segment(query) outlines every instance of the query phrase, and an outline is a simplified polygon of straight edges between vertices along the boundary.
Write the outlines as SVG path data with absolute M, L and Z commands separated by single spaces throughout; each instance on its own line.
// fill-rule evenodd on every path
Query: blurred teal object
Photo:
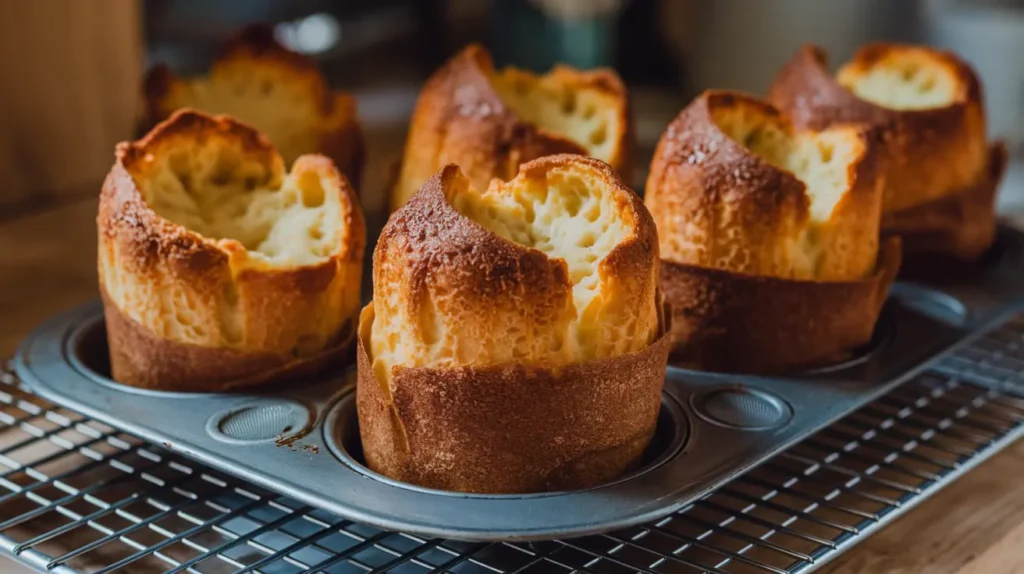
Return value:
M 490 48 L 498 66 L 511 65 L 539 72 L 548 71 L 555 63 L 563 63 L 584 69 L 615 65 L 617 25 L 623 1 L 617 0 L 495 0 L 492 16 L 492 44 Z

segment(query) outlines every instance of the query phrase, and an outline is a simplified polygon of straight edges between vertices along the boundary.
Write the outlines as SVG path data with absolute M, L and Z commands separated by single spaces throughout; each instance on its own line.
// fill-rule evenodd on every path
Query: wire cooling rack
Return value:
M 272 574 L 306 572 L 451 572 L 456 574 L 562 572 L 640 572 L 783 573 L 808 572 L 824 564 L 1020 436 L 1024 430 L 1024 319 L 1021 315 L 938 362 L 934 368 L 681 511 L 648 525 L 579 539 L 526 543 L 470 543 L 382 531 L 347 521 L 222 474 L 34 396 L 20 384 L 7 364 L 0 372 L 0 550 L 37 569 L 58 572 L 258 572 Z

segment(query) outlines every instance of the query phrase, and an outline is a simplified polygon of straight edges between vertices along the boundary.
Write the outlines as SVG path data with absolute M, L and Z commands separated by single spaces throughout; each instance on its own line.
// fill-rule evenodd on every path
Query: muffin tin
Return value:
M 913 376 L 945 352 L 972 339 L 1024 307 L 1024 233 L 1003 226 L 996 249 L 984 263 L 960 269 L 945 267 L 947 281 L 899 282 L 894 287 L 872 342 L 843 364 L 771 377 L 696 372 L 669 366 L 656 435 L 640 467 L 610 483 L 586 490 L 522 495 L 473 495 L 432 490 L 394 481 L 373 472 L 362 463 L 355 410 L 354 367 L 280 390 L 222 394 L 165 393 L 124 387 L 109 380 L 102 309 L 98 301 L 70 310 L 44 323 L 23 342 L 16 361 L 17 375 L 41 396 L 210 465 L 354 521 L 420 535 L 472 540 L 525 540 L 571 537 L 628 526 L 667 515 Z

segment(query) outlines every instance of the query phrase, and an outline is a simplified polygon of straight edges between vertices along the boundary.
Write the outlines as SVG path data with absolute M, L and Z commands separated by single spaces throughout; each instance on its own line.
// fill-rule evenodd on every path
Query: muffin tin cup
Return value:
M 971 280 L 936 287 L 922 284 L 897 284 L 887 302 L 872 345 L 850 362 L 770 377 L 704 372 L 668 367 L 655 438 L 637 468 L 605 484 L 582 490 L 513 495 L 481 495 L 447 492 L 410 485 L 373 473 L 361 460 L 354 398 L 354 367 L 300 384 L 218 394 L 168 393 L 125 387 L 109 380 L 101 305 L 97 301 L 69 311 L 44 323 L 22 343 L 15 363 L 20 378 L 41 396 L 148 440 L 345 518 L 374 526 L 416 534 L 470 540 L 532 540 L 578 536 L 642 523 L 673 512 L 920 372 L 945 352 L 972 339 L 1024 308 L 1024 244 L 1020 232 L 1007 228 L 1000 233 L 1000 257 Z

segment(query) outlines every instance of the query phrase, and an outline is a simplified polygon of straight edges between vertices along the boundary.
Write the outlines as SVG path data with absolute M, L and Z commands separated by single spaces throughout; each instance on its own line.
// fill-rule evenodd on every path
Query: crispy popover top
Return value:
M 658 144 L 646 189 L 646 202 L 658 226 L 662 257 L 671 261 L 748 274 L 806 280 L 835 281 L 859 279 L 871 274 L 876 261 L 882 192 L 874 155 L 869 144 L 871 133 L 853 126 L 839 126 L 820 131 L 798 130 L 777 109 L 746 94 L 710 90 L 697 98 L 672 122 Z
M 332 90 L 312 59 L 286 49 L 274 39 L 272 29 L 265 26 L 250 26 L 234 36 L 211 66 L 208 75 L 194 78 L 181 78 L 174 75 L 166 65 L 160 64 L 151 69 L 145 80 L 148 120 L 151 125 L 165 119 L 178 109 L 191 108 L 211 114 L 227 114 L 247 123 L 268 136 L 288 165 L 304 154 L 319 153 L 332 158 L 340 170 L 358 184 L 362 159 L 362 137 L 357 118 L 356 102 L 350 94 Z
M 952 53 L 928 47 L 896 44 L 873 43 L 860 48 L 850 61 L 841 66 L 834 77 L 828 72 L 826 53 L 820 48 L 808 45 L 799 50 L 780 72 L 769 91 L 769 101 L 791 116 L 797 126 L 818 129 L 841 123 L 870 124 L 885 130 L 886 180 L 885 212 L 900 211 L 969 189 L 987 176 L 988 150 L 981 86 L 972 68 Z
M 649 212 L 606 163 L 576 155 L 557 155 L 523 164 L 518 176 L 506 183 L 495 179 L 485 191 L 476 189 L 454 164 L 447 166 L 429 180 L 415 196 L 388 221 L 374 254 L 374 320 L 371 339 L 374 370 L 386 381 L 393 367 L 435 367 L 484 366 L 511 363 L 553 367 L 645 349 L 658 335 L 660 314 L 656 294 L 659 262 L 656 232 Z
M 431 76 L 422 89 L 414 113 L 400 174 L 392 196 L 392 209 L 397 209 L 432 175 L 449 163 L 456 163 L 476 187 L 485 188 L 493 177 L 508 180 L 516 175 L 521 164 L 534 158 L 561 153 L 588 155 L 606 162 L 622 174 L 628 170 L 631 136 L 628 97 L 624 84 L 612 70 L 581 71 L 561 64 L 542 76 L 515 68 L 495 69 L 491 57 L 482 46 L 473 43 L 453 57 Z

